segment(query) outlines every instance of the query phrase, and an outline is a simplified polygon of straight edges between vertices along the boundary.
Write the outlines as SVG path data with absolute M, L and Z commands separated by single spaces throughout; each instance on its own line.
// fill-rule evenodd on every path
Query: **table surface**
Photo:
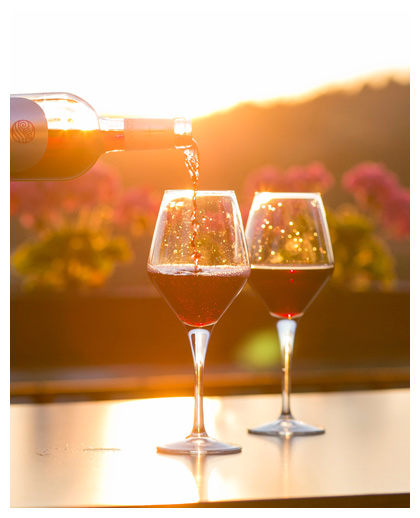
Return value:
M 247 434 L 247 428 L 278 418 L 282 398 L 278 395 L 233 396 L 205 398 L 205 420 L 208 434 L 221 440 L 242 445 L 242 453 L 216 456 L 186 456 L 157 454 L 155 446 L 185 437 L 192 428 L 193 398 L 167 398 L 115 401 L 11 405 L 11 507 L 161 506 L 282 507 L 408 507 L 410 486 L 409 415 L 409 389 L 301 394 L 292 395 L 292 409 L 295 417 L 326 427 L 324 435 L 286 439 Z

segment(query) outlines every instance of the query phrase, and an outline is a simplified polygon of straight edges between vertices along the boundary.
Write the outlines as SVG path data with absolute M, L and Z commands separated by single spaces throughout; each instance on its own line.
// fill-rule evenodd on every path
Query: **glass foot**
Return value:
M 207 455 L 237 453 L 241 452 L 242 446 L 221 442 L 207 436 L 198 437 L 190 436 L 186 438 L 187 439 L 157 447 L 157 453 L 176 454 Z
M 310 425 L 295 419 L 293 417 L 287 418 L 284 417 L 277 420 L 255 428 L 248 429 L 248 433 L 254 434 L 275 436 L 288 437 L 294 436 L 315 435 L 325 433 L 325 428 L 317 426 Z

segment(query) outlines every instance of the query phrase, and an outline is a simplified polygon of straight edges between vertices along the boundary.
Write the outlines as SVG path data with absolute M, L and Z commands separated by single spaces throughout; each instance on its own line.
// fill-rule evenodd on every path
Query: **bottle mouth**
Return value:
M 192 121 L 191 119 L 183 118 L 177 118 L 175 119 L 174 120 L 174 132 L 176 136 L 191 136 L 192 134 Z

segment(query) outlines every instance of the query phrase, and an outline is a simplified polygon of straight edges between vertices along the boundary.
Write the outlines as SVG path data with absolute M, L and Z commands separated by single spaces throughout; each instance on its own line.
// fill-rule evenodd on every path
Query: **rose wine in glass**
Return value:
M 205 430 L 203 402 L 203 377 L 205 357 L 211 332 L 215 325 L 245 285 L 250 274 L 250 267 L 246 243 L 239 207 L 233 191 L 199 191 L 195 189 L 165 191 L 155 228 L 147 268 L 150 279 L 187 330 L 195 366 L 194 419 L 191 434 L 181 441 L 157 447 L 158 453 L 187 454 L 220 454 L 241 452 L 241 446 L 225 443 L 209 437 Z
M 276 320 L 281 352 L 282 382 L 282 407 L 280 417 L 276 420 L 249 430 L 249 433 L 290 437 L 294 435 L 310 435 L 324 433 L 324 428 L 307 424 L 294 418 L 290 407 L 291 385 L 291 366 L 295 334 L 298 322 L 309 306 L 331 277 L 334 267 L 334 259 L 325 212 L 321 196 L 317 193 L 276 193 L 263 192 L 255 194 L 246 228 L 246 236 L 248 244 L 251 267 L 250 285 L 266 305 L 270 313 Z

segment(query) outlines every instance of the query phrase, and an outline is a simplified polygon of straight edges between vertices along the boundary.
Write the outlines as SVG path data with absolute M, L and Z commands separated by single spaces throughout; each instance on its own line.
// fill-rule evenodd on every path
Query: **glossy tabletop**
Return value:
M 242 445 L 242 453 L 217 456 L 185 456 L 157 454 L 155 448 L 158 444 L 180 439 L 189 434 L 192 424 L 193 398 L 169 398 L 100 402 L 87 402 L 11 405 L 11 507 L 147 506 L 194 505 L 229 507 L 294 507 L 403 507 L 409 505 L 409 389 L 292 395 L 292 408 L 296 417 L 326 427 L 326 434 L 288 439 L 247 434 L 247 428 L 278 418 L 281 400 L 279 395 L 212 397 L 205 399 L 205 416 L 207 432 L 218 439 Z

